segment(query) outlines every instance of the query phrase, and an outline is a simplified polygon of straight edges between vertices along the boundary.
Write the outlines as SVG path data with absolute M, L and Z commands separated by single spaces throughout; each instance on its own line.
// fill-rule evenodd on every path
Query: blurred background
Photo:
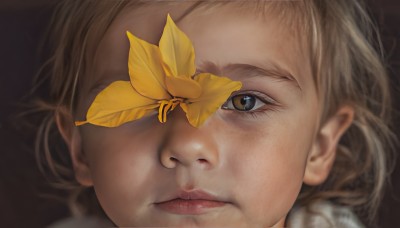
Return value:
M 58 220 L 69 216 L 69 212 L 65 205 L 50 196 L 55 195 L 64 197 L 62 192 L 57 192 L 51 188 L 36 166 L 33 150 L 34 136 L 29 132 L 22 130 L 22 125 L 16 117 L 20 110 L 20 104 L 23 98 L 27 96 L 32 84 L 32 79 L 45 60 L 45 52 L 43 41 L 53 10 L 55 0 L 37 0 L 33 1 L 13 0 L 0 0 L 0 152 L 0 227 L 44 227 Z M 394 100 L 394 108 L 400 111 L 400 0 L 368 0 L 370 8 L 375 17 L 381 32 L 393 88 Z M 379 211 L 378 227 L 400 227 L 400 160 L 390 178 L 392 182 L 392 188 L 388 190 L 383 203 Z M 400 136 L 400 120 L 398 115 L 393 127 Z

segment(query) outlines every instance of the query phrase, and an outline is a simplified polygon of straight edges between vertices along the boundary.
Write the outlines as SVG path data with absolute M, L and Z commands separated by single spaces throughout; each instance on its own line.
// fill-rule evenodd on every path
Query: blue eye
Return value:
M 221 107 L 222 109 L 231 110 L 235 110 L 245 112 L 252 111 L 256 110 L 265 105 L 265 102 L 261 101 L 257 96 L 250 94 L 238 94 L 240 95 L 235 95 L 229 98 L 227 102 Z

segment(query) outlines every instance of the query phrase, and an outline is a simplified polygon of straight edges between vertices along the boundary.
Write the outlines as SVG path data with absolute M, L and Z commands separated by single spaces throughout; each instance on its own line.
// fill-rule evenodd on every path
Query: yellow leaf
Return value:
M 175 77 L 182 77 L 191 78 L 194 74 L 196 70 L 195 63 L 195 58 L 194 49 L 192 44 L 188 37 L 176 26 L 174 22 L 168 14 L 166 24 L 161 38 L 159 44 L 160 49 L 162 58 L 164 63 L 163 66 L 167 75 Z
M 188 120 L 192 126 L 197 127 L 201 126 L 207 119 L 210 116 L 221 107 L 221 106 L 229 97 L 233 92 L 238 90 L 242 87 L 242 83 L 237 81 L 233 81 L 228 78 L 224 77 L 220 77 L 213 75 L 209 73 L 203 73 L 196 76 L 195 79 L 202 87 L 202 93 L 199 98 L 192 99 L 188 99 L 187 104 L 181 104 L 182 108 L 186 113 Z
M 130 42 L 130 47 L 128 64 L 129 70 L 130 79 L 133 86 L 140 94 L 149 98 L 160 100 L 163 99 L 167 99 L 171 98 L 167 91 L 165 83 L 165 74 L 162 65 L 161 55 L 158 47 L 136 37 L 129 32 L 127 32 L 128 37 Z
M 202 89 L 198 82 L 190 78 L 191 79 L 181 77 L 181 78 L 177 77 L 173 77 L 167 76 L 166 79 L 166 85 L 169 93 L 175 97 L 186 98 L 198 98 L 201 94 Z
M 130 82 L 126 81 L 115 81 L 98 94 L 89 109 L 87 115 L 87 120 L 83 122 L 78 120 L 76 124 L 79 125 L 86 123 L 90 123 L 95 125 L 107 127 L 116 127 L 128 122 L 139 119 L 152 113 L 156 113 L 159 104 L 155 100 L 147 98 L 141 95 L 134 90 Z
M 240 90 L 242 83 L 207 73 L 200 74 L 194 77 L 195 71 L 195 53 L 191 42 L 188 38 L 175 24 L 169 15 L 158 47 L 136 37 L 127 31 L 127 35 L 130 42 L 130 48 L 128 64 L 130 81 L 115 81 L 98 94 L 89 109 L 85 121 L 75 121 L 77 126 L 88 123 L 106 127 L 117 127 L 127 122 L 133 121 L 156 112 L 161 123 L 167 121 L 167 114 L 179 104 L 184 111 L 191 125 L 198 128 L 226 101 L 233 91 Z

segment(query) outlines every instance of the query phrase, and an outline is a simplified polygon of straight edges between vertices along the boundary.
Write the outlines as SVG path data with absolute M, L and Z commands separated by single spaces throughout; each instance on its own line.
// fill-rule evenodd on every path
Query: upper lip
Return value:
M 195 190 L 193 191 L 180 191 L 178 194 L 178 198 L 188 200 L 204 200 L 215 201 L 219 201 L 216 197 L 208 193 L 201 190 Z
M 199 200 L 216 201 L 225 202 L 225 201 L 217 197 L 212 194 L 205 192 L 207 191 L 199 190 L 193 190 L 189 191 L 181 190 L 172 195 L 172 197 L 168 197 L 167 199 L 157 203 L 161 203 L 166 202 L 177 199 L 190 200 Z

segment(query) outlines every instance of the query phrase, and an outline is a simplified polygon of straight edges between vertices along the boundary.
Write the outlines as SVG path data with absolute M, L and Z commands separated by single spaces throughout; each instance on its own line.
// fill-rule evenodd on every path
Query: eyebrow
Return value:
M 264 76 L 288 82 L 292 84 L 296 87 L 301 91 L 303 91 L 298 81 L 291 73 L 286 70 L 275 64 L 270 63 L 265 67 L 262 68 L 254 65 L 246 64 L 239 63 L 229 64 L 223 67 L 222 68 L 211 62 L 206 62 L 201 65 L 198 71 L 199 73 L 206 72 L 214 73 L 220 75 L 229 75 L 230 72 L 240 71 L 246 74 L 246 76 L 239 76 L 242 77 L 255 77 Z

